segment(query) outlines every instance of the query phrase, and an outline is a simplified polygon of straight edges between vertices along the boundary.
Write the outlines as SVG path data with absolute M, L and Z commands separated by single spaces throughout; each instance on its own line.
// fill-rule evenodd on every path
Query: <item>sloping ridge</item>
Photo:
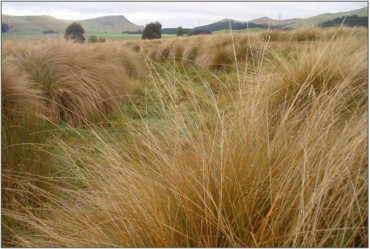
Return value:
M 281 20 L 272 19 L 266 16 L 248 21 L 239 21 L 232 19 L 223 19 L 213 23 L 206 25 L 195 27 L 195 29 L 207 29 L 213 31 L 221 30 L 230 28 L 230 21 L 234 29 L 245 28 L 245 24 L 248 23 L 249 28 L 265 26 L 276 26 L 280 25 L 285 28 L 315 27 L 324 22 L 330 20 L 348 15 L 368 16 L 368 7 L 364 7 L 359 9 L 341 12 L 335 13 L 328 13 L 322 14 L 308 18 L 296 18 Z
M 51 16 L 44 15 L 40 16 L 20 16 L 2 15 L 2 22 L 8 24 L 11 32 L 15 32 L 25 30 L 37 30 L 44 31 L 50 29 L 56 31 L 64 31 L 68 24 L 68 22 L 63 20 L 57 19 Z
M 315 27 L 319 24 L 324 22 L 330 20 L 348 15 L 368 16 L 368 7 L 364 7 L 359 9 L 335 13 L 326 13 L 301 20 L 291 25 L 288 26 L 294 28 L 309 27 Z
M 84 20 L 79 21 L 84 28 L 86 33 L 87 32 L 101 32 L 118 33 L 122 33 L 122 31 L 134 31 L 143 30 L 143 28 L 145 27 L 134 24 L 127 19 L 122 15 L 117 15 L 119 16 L 107 16 L 90 19 Z
M 249 21 L 249 22 L 257 24 L 270 25 L 275 26 L 280 25 L 284 26 L 289 25 L 291 25 L 303 19 L 299 18 L 296 18 L 281 20 L 272 19 L 266 16 L 263 17 Z
M 142 30 L 144 27 L 135 24 L 126 19 L 123 15 L 115 16 L 107 16 L 84 20 L 68 20 L 58 19 L 51 16 L 44 15 L 40 16 L 20 16 L 2 15 L 2 22 L 8 24 L 10 28 L 8 32 L 17 32 L 26 30 L 39 31 L 42 33 L 42 31 L 50 30 L 57 31 L 63 33 L 67 27 L 69 25 L 73 22 L 77 22 L 82 25 L 86 33 L 93 32 L 122 33 L 122 31 L 133 31 Z

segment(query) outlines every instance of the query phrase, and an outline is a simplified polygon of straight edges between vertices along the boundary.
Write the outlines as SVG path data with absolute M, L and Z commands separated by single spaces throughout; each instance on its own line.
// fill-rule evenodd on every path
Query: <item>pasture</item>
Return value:
M 2 38 L 4 41 L 11 40 L 18 40 L 22 39 L 33 40 L 59 40 L 63 39 L 64 35 L 64 33 L 52 34 L 41 34 L 39 30 L 26 30 L 28 31 L 16 32 L 2 33 Z M 90 35 L 94 35 L 98 37 L 102 37 L 107 39 L 108 40 L 120 40 L 137 39 L 141 39 L 143 35 L 139 34 L 130 34 L 110 33 L 88 32 L 84 35 L 86 39 L 87 40 Z M 165 34 L 161 34 L 163 39 L 168 38 L 173 38 L 177 36 L 175 35 Z
M 368 247 L 368 30 L 364 28 L 339 28 L 220 34 L 152 40 L 107 38 L 105 43 L 81 44 L 58 40 L 23 41 L 3 40 L 2 47 L 2 246 L 11 247 Z

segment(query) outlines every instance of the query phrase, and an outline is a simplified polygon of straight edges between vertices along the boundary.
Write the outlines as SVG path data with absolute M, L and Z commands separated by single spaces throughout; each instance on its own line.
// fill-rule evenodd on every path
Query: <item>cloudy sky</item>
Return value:
M 50 15 L 60 19 L 73 20 L 79 20 L 86 19 L 108 15 L 123 15 L 132 22 L 138 25 L 143 25 L 155 21 L 159 21 L 163 28 L 182 26 L 185 28 L 192 28 L 196 26 L 209 24 L 223 19 L 228 18 L 244 21 L 252 20 L 260 17 L 267 16 L 274 19 L 279 19 L 280 14 L 281 19 L 298 18 L 305 18 L 328 12 L 332 13 L 352 10 L 369 6 L 367 1 L 349 2 L 225 2 L 137 2 L 6 2 L 2 1 L 2 14 L 17 15 Z

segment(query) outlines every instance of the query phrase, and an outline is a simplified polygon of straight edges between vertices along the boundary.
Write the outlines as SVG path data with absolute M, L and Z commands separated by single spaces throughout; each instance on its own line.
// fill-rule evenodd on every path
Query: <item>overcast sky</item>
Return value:
M 2 1 L 2 13 L 12 15 L 50 15 L 59 19 L 74 20 L 88 19 L 108 15 L 123 15 L 130 21 L 138 25 L 144 25 L 151 22 L 158 21 L 162 24 L 162 28 L 183 26 L 185 28 L 192 28 L 196 26 L 209 24 L 227 18 L 235 19 L 241 21 L 249 21 L 260 17 L 267 16 L 274 19 L 279 19 L 279 14 L 282 20 L 292 18 L 305 18 L 329 12 L 332 13 L 352 10 L 368 6 L 368 1 L 350 2 L 243 2 L 137 2 L 6 2 Z

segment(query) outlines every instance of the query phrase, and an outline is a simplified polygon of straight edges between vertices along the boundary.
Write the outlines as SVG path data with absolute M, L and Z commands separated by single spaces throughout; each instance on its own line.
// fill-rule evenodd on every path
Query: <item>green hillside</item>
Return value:
M 107 16 L 101 17 L 85 20 L 79 21 L 84 28 L 86 33 L 93 32 L 97 32 L 118 33 L 122 33 L 122 31 L 132 31 L 143 30 L 143 28 L 145 27 L 134 24 L 128 20 L 122 15 L 118 15 L 120 16 Z
M 365 7 L 360 9 L 349 11 L 334 13 L 327 13 L 311 17 L 311 18 L 302 19 L 290 25 L 286 25 L 289 27 L 294 28 L 311 27 L 315 27 L 319 24 L 324 22 L 330 20 L 348 15 L 351 16 L 351 15 L 366 16 L 368 15 L 368 9 L 369 8 Z
M 60 33 L 64 33 L 66 27 L 75 20 L 65 20 L 57 19 L 53 17 L 45 15 L 41 16 L 18 16 L 2 15 L 2 23 L 6 23 L 10 28 L 8 32 L 15 35 L 30 34 L 42 34 L 43 31 L 52 30 Z M 144 26 L 141 26 L 134 24 L 128 20 L 122 15 L 118 16 L 107 16 L 85 20 L 78 21 L 84 28 L 86 33 L 122 33 L 122 31 L 133 31 L 142 30 Z
M 369 8 L 365 7 L 360 9 L 349 11 L 334 13 L 327 13 L 303 19 L 304 18 L 296 18 L 281 20 L 272 19 L 266 16 L 248 21 L 249 22 L 238 21 L 231 19 L 225 19 L 206 25 L 195 27 L 195 29 L 206 29 L 215 32 L 221 30 L 228 30 L 230 27 L 230 23 L 231 23 L 233 30 L 240 30 L 248 28 L 246 27 L 264 29 L 268 26 L 276 26 L 281 25 L 285 28 L 295 28 L 312 27 L 316 27 L 323 22 L 348 15 L 349 16 L 356 15 L 360 17 L 364 16 L 368 16 L 368 9 Z
M 263 17 L 249 21 L 251 23 L 259 24 L 270 25 L 276 26 L 281 24 L 282 26 L 286 26 L 291 25 L 303 19 L 297 18 L 282 20 L 280 20 L 272 19 L 266 16 L 264 17 Z
M 6 23 L 10 27 L 9 32 L 13 33 L 16 32 L 30 32 L 32 31 L 41 33 L 44 31 L 51 29 L 55 31 L 63 32 L 69 23 L 68 21 L 57 19 L 51 16 L 44 15 L 40 16 L 18 16 L 2 15 L 2 23 Z

